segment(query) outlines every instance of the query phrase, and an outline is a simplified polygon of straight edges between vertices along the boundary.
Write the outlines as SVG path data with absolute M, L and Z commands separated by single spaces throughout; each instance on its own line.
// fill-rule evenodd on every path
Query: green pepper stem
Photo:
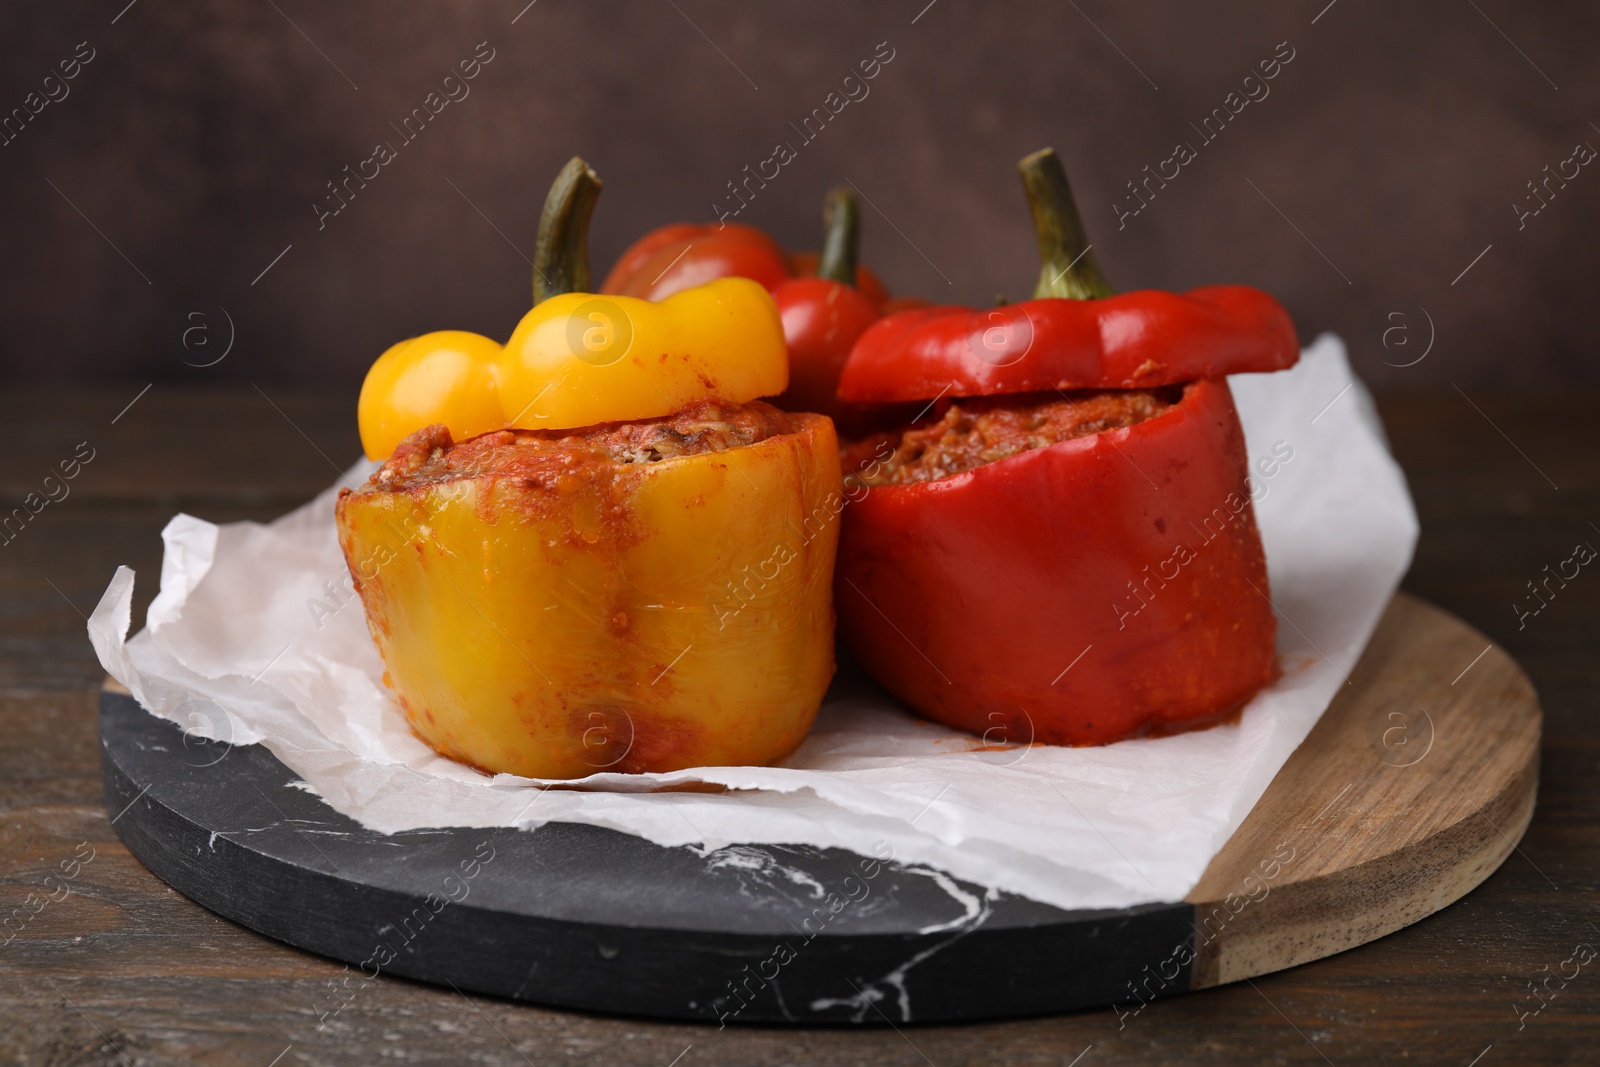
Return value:
M 589 292 L 591 287 L 587 240 L 590 222 L 602 185 L 597 175 L 581 157 L 574 156 L 560 171 L 549 190 L 540 219 L 534 259 L 533 294 L 535 305 L 555 295 L 573 292 Z
M 1066 173 L 1054 149 L 1045 148 L 1021 159 L 1018 168 L 1032 215 L 1040 253 L 1041 269 L 1033 298 L 1093 299 L 1113 295 L 1115 291 L 1102 276 L 1087 240 Z
M 817 274 L 820 278 L 854 286 L 859 255 L 860 217 L 858 202 L 850 187 L 835 187 L 828 193 L 824 203 L 824 238 L 818 261 Z

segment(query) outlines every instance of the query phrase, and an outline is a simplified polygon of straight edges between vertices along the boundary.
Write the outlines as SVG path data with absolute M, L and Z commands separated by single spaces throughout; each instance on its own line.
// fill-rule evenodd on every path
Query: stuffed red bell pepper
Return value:
M 829 193 L 824 203 L 824 238 L 822 252 L 786 254 L 776 241 L 758 229 L 738 224 L 673 224 L 651 232 L 624 252 L 602 284 L 601 292 L 659 300 L 686 287 L 729 276 L 748 277 L 770 290 L 782 319 L 789 356 L 790 385 L 773 403 L 785 410 L 824 413 L 837 420 L 846 415 L 836 397 L 839 374 L 856 339 L 883 314 L 923 303 L 913 299 L 891 299 L 881 281 L 868 267 L 859 264 L 859 208 L 852 190 L 843 186 Z
M 935 307 L 893 315 L 872 326 L 855 345 L 840 379 L 840 399 L 857 403 L 925 402 L 924 419 L 859 442 L 846 453 L 853 502 L 844 512 L 836 584 L 840 628 L 849 649 L 873 676 L 915 710 L 946 724 L 1019 743 L 1093 744 L 1202 725 L 1232 713 L 1275 676 L 1275 621 L 1252 503 L 1244 438 L 1224 375 L 1285 369 L 1299 357 L 1288 312 L 1267 294 L 1242 286 L 1213 286 L 1181 294 L 1147 291 L 1113 295 L 1089 250 L 1060 161 L 1047 149 L 1019 164 L 1040 241 L 1042 268 L 1034 300 L 987 310 Z

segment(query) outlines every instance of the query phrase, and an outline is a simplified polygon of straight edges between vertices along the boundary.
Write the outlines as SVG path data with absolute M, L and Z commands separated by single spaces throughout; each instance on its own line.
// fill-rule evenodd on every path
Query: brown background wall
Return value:
M 85 40 L 95 56 L 0 154 L 0 220 L 6 240 L 0 301 L 0 372 L 6 380 L 354 383 L 389 342 L 446 326 L 506 336 L 529 302 L 527 261 L 544 187 L 567 156 L 583 153 L 607 181 L 592 239 L 597 270 L 649 226 L 710 218 L 729 181 L 788 140 L 800 153 L 741 215 L 794 247 L 814 246 L 821 194 L 846 177 L 867 195 L 865 254 L 896 290 L 960 302 L 1025 295 L 1036 267 L 1013 161 L 1045 143 L 1064 154 L 1106 273 L 1122 289 L 1239 281 L 1269 288 L 1288 304 L 1306 341 L 1325 328 L 1345 335 L 1360 369 L 1378 386 L 1594 383 L 1600 167 L 1586 167 L 1520 230 L 1512 203 L 1584 141 L 1600 149 L 1600 6 L 1576 2 L 1518 5 L 1501 0 L 1398 4 L 1317 0 L 979 3 L 973 0 L 763 5 L 695 0 L 384 3 L 185 3 L 169 0 L 10 4 L 0 16 L 0 110 L 10 111 Z M 403 145 L 391 127 L 485 40 L 495 58 L 413 143 Z M 792 128 L 884 41 L 895 57 L 816 140 L 802 145 Z M 1285 40 L 1295 57 L 1210 145 L 1191 129 Z M 379 140 L 396 144 L 399 156 L 321 231 L 313 207 L 342 168 L 366 158 Z M 1167 157 L 1185 139 L 1200 155 L 1122 230 L 1111 206 L 1141 169 Z M 202 370 L 229 339 L 223 309 L 237 334 L 226 359 Z

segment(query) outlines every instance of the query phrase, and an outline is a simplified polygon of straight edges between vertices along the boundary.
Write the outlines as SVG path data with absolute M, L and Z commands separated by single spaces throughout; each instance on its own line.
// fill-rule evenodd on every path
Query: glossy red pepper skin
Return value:
M 943 396 L 959 397 L 1092 388 L 1150 388 L 1236 373 L 1279 370 L 1295 364 L 1300 351 L 1292 322 L 1284 307 L 1268 294 L 1247 286 L 1208 286 L 1182 294 L 1151 290 L 1130 292 L 1093 300 L 1043 298 L 990 309 L 931 307 L 885 317 L 864 333 L 850 354 L 839 381 L 839 398 L 849 402 L 908 402 Z
M 788 411 L 805 411 L 828 415 L 837 422 L 849 421 L 850 415 L 837 398 L 837 387 L 840 374 L 858 338 L 881 316 L 878 306 L 861 289 L 817 277 L 801 277 L 784 282 L 772 291 L 781 316 L 789 357 L 790 376 L 788 389 L 773 402 Z
M 930 718 L 997 740 L 1084 745 L 1161 732 L 1226 715 L 1273 678 L 1275 626 L 1264 557 L 1250 499 L 1244 437 L 1225 381 L 1189 383 L 1179 405 L 1143 423 L 1038 448 L 938 481 L 856 488 L 845 512 L 835 580 L 839 622 L 846 645 L 872 676 L 908 705 Z
M 856 266 L 854 286 L 875 305 L 881 308 L 890 303 L 891 297 L 886 287 L 877 274 L 864 264 Z M 804 251 L 789 254 L 790 274 L 795 278 L 800 279 L 817 277 L 821 256 L 816 252 Z M 910 298 L 900 298 L 912 300 L 919 305 L 926 302 Z

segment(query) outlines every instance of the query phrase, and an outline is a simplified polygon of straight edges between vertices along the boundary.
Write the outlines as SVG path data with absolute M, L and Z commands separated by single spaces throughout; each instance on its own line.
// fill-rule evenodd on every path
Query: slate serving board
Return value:
M 316 1007 L 322 1021 L 332 1020 L 366 983 L 385 973 L 553 1006 L 728 1024 L 894 1025 L 1027 1016 L 1106 1004 L 1133 1015 L 1149 1000 L 1301 964 L 1372 940 L 1434 912 L 1476 887 L 1511 853 L 1532 815 L 1542 714 L 1530 682 L 1507 655 L 1458 619 L 1399 593 L 1346 686 L 1185 900 L 1112 911 L 1066 911 L 957 880 L 941 872 L 834 849 L 775 846 L 669 849 L 610 829 L 553 823 L 531 832 L 456 828 L 380 835 L 331 810 L 263 747 L 209 743 L 149 714 L 112 682 L 101 696 L 102 767 L 108 809 L 124 842 L 155 874 L 209 909 L 267 935 L 350 964 Z

